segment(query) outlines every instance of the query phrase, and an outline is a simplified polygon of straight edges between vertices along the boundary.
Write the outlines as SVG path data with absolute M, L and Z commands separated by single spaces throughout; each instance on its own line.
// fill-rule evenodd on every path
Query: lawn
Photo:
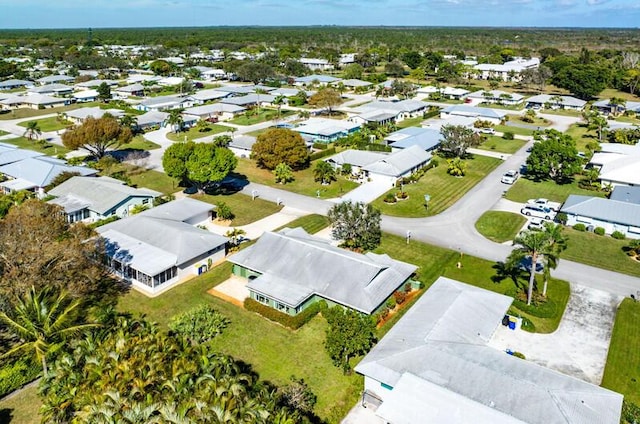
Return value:
M 56 144 L 33 140 L 29 140 L 24 137 L 19 137 L 12 139 L 3 139 L 1 143 L 6 143 L 14 145 L 20 148 L 32 150 L 52 156 L 65 155 L 71 151 L 63 146 Z
M 586 145 L 591 144 L 598 143 L 597 135 L 596 131 L 589 131 L 586 124 L 582 123 L 578 123 L 570 126 L 565 133 L 570 136 L 575 140 L 576 144 L 577 150 L 585 152 L 588 150 Z
M 508 119 L 509 117 L 509 122 L 512 122 L 524 125 L 538 126 L 545 127 L 550 125 L 550 122 L 547 120 L 538 116 L 537 115 L 534 119 L 533 117 L 533 122 L 526 122 L 522 119 L 525 115 L 507 115 Z
M 222 125 L 216 124 L 209 124 L 208 129 L 210 130 L 201 132 L 198 128 L 194 127 L 190 128 L 186 131 L 182 131 L 178 133 L 172 131 L 167 134 L 167 138 L 171 140 L 176 142 L 180 142 L 185 141 L 185 136 L 187 141 L 193 141 L 197 139 L 225 132 L 230 130 L 230 127 Z
M 628 298 L 622 301 L 617 312 L 602 382 L 602 386 L 623 394 L 627 400 L 640 406 L 640 325 L 640 304 Z
M 497 126 L 494 126 L 495 131 L 504 133 L 505 132 L 510 132 L 517 135 L 530 136 L 534 135 L 533 134 L 534 130 L 531 129 L 518 127 L 514 126 L 500 125 L 495 125 Z
M 576 117 L 580 117 L 583 113 L 580 111 L 568 109 L 543 109 L 538 112 L 538 113 L 553 115 L 565 116 Z
M 41 405 L 41 401 L 37 393 L 37 386 L 32 386 L 25 389 L 18 394 L 8 399 L 7 398 L 0 400 L 0 423 L 23 424 L 40 424 L 41 420 L 38 412 Z
M 73 125 L 71 122 L 63 120 L 62 122 L 56 117 L 51 117 L 47 118 L 35 120 L 38 124 L 39 127 L 42 132 L 58 131 L 64 129 Z M 30 121 L 26 121 L 16 124 L 26 129 Z
M 640 277 L 640 262 L 636 261 L 627 255 L 622 249 L 629 244 L 629 240 L 617 240 L 609 236 L 600 236 L 593 233 L 577 231 L 571 228 L 565 228 L 565 234 L 569 237 L 567 249 L 562 253 L 561 257 L 565 259 L 586 264 L 596 267 Z
M 250 115 L 244 114 L 237 117 L 229 121 L 234 124 L 247 126 L 252 125 L 263 122 L 276 119 L 278 116 L 278 111 L 274 109 L 261 108 L 258 113 L 252 111 Z M 282 109 L 280 113 L 280 118 L 283 118 L 292 115 L 297 112 Z
M 327 199 L 338 197 L 358 187 L 358 183 L 348 180 L 342 176 L 337 175 L 337 180 L 328 185 L 324 186 L 314 180 L 313 169 L 317 161 L 312 162 L 308 168 L 294 172 L 294 181 L 284 184 L 275 183 L 274 175 L 270 170 L 258 168 L 253 160 L 240 158 L 235 173 L 243 175 L 251 181 L 289 191 L 309 196 L 317 197 L 317 191 L 320 190 L 320 198 Z
M 273 323 L 257 315 L 208 294 L 207 291 L 229 277 L 231 270 L 231 263 L 225 263 L 198 277 L 176 287 L 166 293 L 154 298 L 149 298 L 135 291 L 129 293 L 121 299 L 118 309 L 136 314 L 146 314 L 147 318 L 158 323 L 165 328 L 171 317 L 201 304 L 209 304 L 230 319 L 231 323 L 221 336 L 214 341 L 214 347 L 225 353 L 248 363 L 260 374 L 261 378 L 280 385 L 288 384 L 292 375 L 305 380 L 319 399 L 315 410 L 320 416 L 333 422 L 338 422 L 357 401 L 362 385 L 362 378 L 356 375 L 344 376 L 339 368 L 335 367 L 322 346 L 324 342 L 326 323 L 322 317 L 316 318 L 299 330 L 294 332 Z
M 522 228 L 527 219 L 521 215 L 509 212 L 497 211 L 486 211 L 474 225 L 480 234 L 489 239 L 498 243 L 501 243 L 512 240 Z
M 606 197 L 604 192 L 586 190 L 579 187 L 577 180 L 569 184 L 558 184 L 551 180 L 536 182 L 526 178 L 521 178 L 507 191 L 506 198 L 513 201 L 524 203 L 529 199 L 538 198 L 546 198 L 554 202 L 558 202 L 563 203 L 567 198 L 571 194 L 591 196 L 602 197 Z
M 145 151 L 159 149 L 161 146 L 148 140 L 144 138 L 142 134 L 137 134 L 129 143 L 121 145 L 116 149 L 121 150 L 143 150 Z
M 640 97 L 634 95 L 630 93 L 610 88 L 606 88 L 608 89 L 603 90 L 598 97 L 601 99 L 610 99 L 614 97 L 621 98 L 628 101 L 632 101 L 636 102 L 640 101 Z
M 3 136 L 9 134 L 8 132 L 1 130 L 0 131 L 0 136 Z
M 385 194 L 373 202 L 374 206 L 380 209 L 382 213 L 390 216 L 413 217 L 424 217 L 439 214 L 455 203 L 467 192 L 479 182 L 490 172 L 502 162 L 498 159 L 479 155 L 475 155 L 472 159 L 466 159 L 467 169 L 465 177 L 454 177 L 447 174 L 447 164 L 445 159 L 438 158 L 439 166 L 431 169 L 416 183 L 404 185 L 404 190 L 409 196 L 406 200 L 401 200 L 394 204 L 388 204 L 383 201 Z M 424 205 L 424 194 L 429 194 L 431 198 L 427 209 Z M 388 192 L 395 193 L 400 190 L 393 189 Z
M 214 195 L 204 194 L 191 196 L 192 198 L 206 202 L 214 205 L 220 202 L 225 202 L 235 216 L 229 225 L 233 227 L 246 225 L 278 212 L 283 208 L 283 206 L 258 198 L 252 201 L 250 196 L 240 193 L 232 194 L 220 194 Z
M 396 126 L 399 129 L 401 129 L 414 126 L 416 127 L 420 127 L 422 122 L 426 121 L 425 120 L 422 116 L 417 116 L 419 117 L 409 118 L 397 123 Z
M 299 227 L 303 228 L 306 232 L 310 234 L 314 234 L 325 228 L 330 225 L 330 221 L 326 216 L 315 214 L 311 214 L 298 218 L 279 228 L 274 231 L 278 231 L 284 228 L 295 228 Z
M 483 143 L 478 146 L 479 149 L 509 154 L 513 154 L 522 148 L 527 142 L 523 140 L 518 139 L 508 140 L 498 136 L 487 136 L 485 141 L 481 142 Z
M 84 107 L 93 107 L 100 104 L 97 102 L 90 102 L 86 103 L 78 103 L 66 106 L 52 108 L 42 109 L 20 108 L 9 111 L 0 112 L 0 120 L 9 120 L 27 118 L 60 113 Z
M 158 191 L 165 194 L 169 194 L 174 193 L 182 189 L 176 182 L 176 181 L 165 174 L 161 172 L 153 170 L 147 170 L 141 173 L 137 173 L 129 176 L 131 183 L 138 187 L 143 187 Z
M 261 129 L 245 133 L 245 135 L 256 137 L 257 137 L 261 134 L 269 130 L 271 128 L 264 128 L 262 129 Z

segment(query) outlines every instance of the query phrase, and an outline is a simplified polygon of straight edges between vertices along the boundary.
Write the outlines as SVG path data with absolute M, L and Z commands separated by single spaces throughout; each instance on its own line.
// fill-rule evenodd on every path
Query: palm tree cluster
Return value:
M 535 282 L 536 267 L 540 259 L 542 259 L 544 284 L 542 293 L 542 297 L 546 297 L 547 288 L 551 270 L 556 268 L 559 262 L 561 252 L 565 250 L 567 246 L 567 238 L 562 234 L 563 226 L 549 222 L 545 222 L 542 231 L 525 231 L 514 239 L 514 245 L 518 246 L 512 253 L 506 262 L 514 268 L 521 267 L 523 262 L 530 258 L 531 267 L 527 292 L 527 304 L 530 305 L 532 301 Z
M 194 345 L 185 338 L 170 336 L 149 322 L 120 317 L 109 331 L 94 334 L 79 343 L 73 352 L 64 355 L 56 362 L 54 371 L 42 381 L 40 389 L 44 405 L 42 410 L 44 422 L 110 423 L 114 422 L 143 423 L 185 423 L 198 422 L 221 423 L 291 423 L 300 422 L 299 414 L 283 405 L 277 391 L 261 381 L 246 367 L 228 356 L 213 352 L 208 343 Z

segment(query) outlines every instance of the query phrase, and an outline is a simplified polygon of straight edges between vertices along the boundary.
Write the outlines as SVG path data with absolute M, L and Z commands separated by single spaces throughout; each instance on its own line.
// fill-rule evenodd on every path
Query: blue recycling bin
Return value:
M 516 322 L 510 320 L 508 324 L 509 329 L 514 330 L 516 329 Z

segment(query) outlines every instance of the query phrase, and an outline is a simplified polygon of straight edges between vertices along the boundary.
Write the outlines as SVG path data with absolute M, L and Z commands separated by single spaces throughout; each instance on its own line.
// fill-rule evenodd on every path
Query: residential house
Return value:
M 35 157 L 30 157 L 0 166 L 0 173 L 10 179 L 0 183 L 0 187 L 4 193 L 9 193 L 17 191 L 26 190 L 33 191 L 40 197 L 44 195 L 45 189 L 57 176 L 64 172 L 72 172 L 84 176 L 91 176 L 97 174 L 97 170 L 81 166 L 73 166 L 69 165 L 63 160 L 57 159 L 47 156 L 39 156 Z
M 422 116 L 428 109 L 429 105 L 422 101 L 408 99 L 396 102 L 374 101 L 345 111 L 350 115 L 349 120 L 362 125 L 372 121 L 381 124 L 400 122 L 406 119 Z
M 461 100 L 465 98 L 469 93 L 469 91 L 461 88 L 447 87 L 424 86 L 417 89 L 417 93 L 426 94 L 430 95 L 436 93 L 440 93 L 444 97 L 450 99 L 457 100 Z
M 75 78 L 70 76 L 64 75 L 49 75 L 51 76 L 46 76 L 38 79 L 35 81 L 41 85 L 53 84 L 58 83 L 64 84 L 65 83 L 69 83 L 74 82 Z
M 181 84 L 185 81 L 185 78 L 181 77 L 169 76 L 171 77 L 165 77 L 158 80 L 157 83 L 158 85 L 167 87 L 168 86 L 175 86 Z
M 217 80 L 226 79 L 228 78 L 228 74 L 222 69 L 209 69 L 202 72 L 201 73 L 201 77 L 206 80 Z
M 356 55 L 355 53 L 344 53 L 340 55 L 338 62 L 341 67 L 344 66 L 355 63 Z
M 640 204 L 640 186 L 616 186 L 609 196 L 610 201 L 611 200 L 626 202 L 636 204 Z
M 474 120 L 482 120 L 491 122 L 495 124 L 499 124 L 504 116 L 505 112 L 489 108 L 464 105 L 453 105 L 441 110 L 440 117 L 445 120 L 455 117 L 463 117 L 470 118 Z
M 594 154 L 590 160 L 589 166 L 599 170 L 599 179 L 604 187 L 610 185 L 614 187 L 619 186 L 640 186 L 640 174 L 637 172 L 640 167 L 640 145 L 628 145 L 613 143 L 600 143 L 601 151 Z
M 96 119 L 102 118 L 105 114 L 109 114 L 116 118 L 121 118 L 124 114 L 123 110 L 117 109 L 102 109 L 98 107 L 85 107 L 72 110 L 65 112 L 65 115 L 67 119 L 76 124 L 81 124 L 89 117 Z
M 392 152 L 410 147 L 415 145 L 428 152 L 435 150 L 441 142 L 442 136 L 440 131 L 430 128 L 408 127 L 394 132 L 385 137 L 385 142 L 392 148 Z
M 88 90 L 83 90 L 73 93 L 71 97 L 74 101 L 78 103 L 93 102 L 99 100 L 99 93 L 95 90 L 92 89 Z
M 359 88 L 372 87 L 373 83 L 370 82 L 357 79 L 346 79 L 340 81 L 344 86 L 352 90 L 358 89 Z
M 338 82 L 342 79 L 326 75 L 314 74 L 308 76 L 298 77 L 294 79 L 294 86 L 304 86 L 316 84 L 321 85 L 330 85 Z
M 468 98 L 479 100 L 480 103 L 484 103 L 499 104 L 511 106 L 521 105 L 523 102 L 524 96 L 516 93 L 510 93 L 498 90 L 481 90 L 468 94 Z
M 248 279 L 247 288 L 252 299 L 287 314 L 296 315 L 314 303 L 324 300 L 331 306 L 338 305 L 350 308 L 365 314 L 372 314 L 385 305 L 386 300 L 397 290 L 402 289 L 407 283 L 415 285 L 411 278 L 418 267 L 414 265 L 395 260 L 386 255 L 380 255 L 372 253 L 363 254 L 335 247 L 327 240 L 310 235 L 301 228 L 287 229 L 277 232 L 265 232 L 255 244 L 229 257 L 228 261 L 233 264 L 233 274 Z
M 313 71 L 324 71 L 331 70 L 335 67 L 329 61 L 325 59 L 309 58 L 299 58 L 299 62 L 304 65 L 308 68 Z
M 63 84 L 53 83 L 27 89 L 27 94 L 38 94 L 52 96 L 63 96 L 70 95 L 73 91 L 73 87 Z
M 542 94 L 534 96 L 527 99 L 525 104 L 526 108 L 537 108 L 562 109 L 579 111 L 583 110 L 586 103 L 585 101 L 569 96 L 554 96 L 546 94 Z
M 196 226 L 208 222 L 211 218 L 212 205 L 189 198 L 183 198 L 153 208 L 135 215 L 99 227 L 97 231 L 104 240 L 110 268 L 114 274 L 145 294 L 155 296 L 183 281 L 190 279 L 205 272 L 223 260 L 226 252 L 227 239 Z
M 80 90 L 84 90 L 95 89 L 100 86 L 104 83 L 111 88 L 117 87 L 119 81 L 112 80 L 96 79 L 86 81 L 75 84 L 75 87 Z
M 519 58 L 515 58 L 514 60 L 505 62 L 504 64 L 478 64 L 473 67 L 476 72 L 477 78 L 482 79 L 500 79 L 504 81 L 520 81 L 520 75 L 524 70 L 537 68 L 540 64 L 540 58 L 534 58 L 529 59 Z
M 244 107 L 225 103 L 214 103 L 205 105 L 197 106 L 185 109 L 184 114 L 192 116 L 209 121 L 213 122 L 230 120 L 247 110 Z
M 620 420 L 623 396 L 614 392 L 543 367 L 492 348 L 489 342 L 512 303 L 513 298 L 446 278 L 441 276 L 355 367 L 355 371 L 364 376 L 363 403 L 373 409 L 381 421 L 392 424 L 418 423 L 477 424 L 544 424 L 555 423 L 578 424 L 617 424 Z
M 0 90 L 12 90 L 22 88 L 30 88 L 34 86 L 34 82 L 25 80 L 13 79 L 7 79 L 9 80 L 0 81 Z
M 0 108 L 3 110 L 9 110 L 19 108 L 44 109 L 64 106 L 70 103 L 70 100 L 65 98 L 55 97 L 39 94 L 30 94 L 26 95 L 14 96 L 0 100 Z
M 212 101 L 221 99 L 229 96 L 230 94 L 229 92 L 225 92 L 214 89 L 208 89 L 204 90 L 200 90 L 189 96 L 193 99 L 194 105 L 201 105 Z
M 85 177 L 75 176 L 48 191 L 48 195 L 56 197 L 48 202 L 61 206 L 64 210 L 68 221 L 72 223 L 81 221 L 88 222 L 95 222 L 115 216 L 123 218 L 129 215 L 131 210 L 135 207 L 145 206 L 149 208 L 153 206 L 153 199 L 162 195 L 162 193 L 144 188 L 135 188 L 126 185 L 123 181 L 107 177 Z
M 329 143 L 346 136 L 352 133 L 357 132 L 360 128 L 360 124 L 348 121 L 323 118 L 310 118 L 296 127 L 292 128 L 292 130 L 298 132 L 303 136 L 315 141 L 324 142 Z
M 228 147 L 236 156 L 242 158 L 246 158 L 250 157 L 252 150 L 253 146 L 256 141 L 256 137 L 245 135 L 238 136 L 234 136 Z
M 162 111 L 175 109 L 188 108 L 193 106 L 193 101 L 189 96 L 173 95 L 168 95 L 164 96 L 151 97 L 144 100 L 139 104 L 135 106 L 137 110 L 146 111 Z
M 164 127 L 169 116 L 169 113 L 157 111 L 149 111 L 141 115 L 136 116 L 136 129 L 143 131 L 148 130 L 154 128 L 159 128 Z
M 230 97 L 223 98 L 220 102 L 226 104 L 249 108 L 260 105 L 263 106 L 270 106 L 274 100 L 275 96 L 268 94 L 259 94 L 253 93 L 242 96 Z
M 559 212 L 567 214 L 567 225 L 572 226 L 579 223 L 584 224 L 588 229 L 592 230 L 597 227 L 603 227 L 606 234 L 611 234 L 616 231 L 623 233 L 628 238 L 640 239 L 640 204 L 625 201 L 578 195 L 570 195 L 565 202 Z
M 145 87 L 142 84 L 136 83 L 122 87 L 117 88 L 112 91 L 112 97 L 119 99 L 126 99 L 130 97 L 140 97 L 144 96 Z
M 604 114 L 618 114 L 623 113 L 627 111 L 636 112 L 640 113 L 640 102 L 625 101 L 619 104 L 611 104 L 611 99 L 605 99 L 593 103 L 592 107 Z
M 215 88 L 215 90 L 220 92 L 227 93 L 232 96 L 242 96 L 254 93 L 259 90 L 266 92 L 270 92 L 276 89 L 275 87 L 270 87 L 259 85 L 229 85 Z
M 0 165 L 6 165 L 11 163 L 20 161 L 24 159 L 42 156 L 44 156 L 44 154 L 31 150 L 18 148 L 14 145 L 4 143 L 0 143 Z

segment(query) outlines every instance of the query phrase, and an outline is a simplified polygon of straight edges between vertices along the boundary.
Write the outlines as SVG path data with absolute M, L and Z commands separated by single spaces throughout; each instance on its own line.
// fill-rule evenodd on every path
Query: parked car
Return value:
M 530 199 L 527 201 L 527 205 L 536 205 L 545 207 L 550 209 L 555 212 L 557 212 L 560 208 L 561 204 L 556 202 L 552 202 L 545 198 L 540 198 L 536 199 Z
M 486 134 L 495 134 L 495 130 L 492 128 L 480 128 L 479 131 L 479 133 Z
M 198 188 L 194 186 L 192 186 L 185 188 L 183 191 L 183 193 L 191 195 L 192 194 L 197 194 L 198 192 Z
M 531 218 L 527 226 L 527 229 L 535 231 L 539 231 L 543 229 L 543 220 L 540 218 Z
M 514 184 L 518 178 L 519 176 L 519 172 L 515 170 L 509 170 L 501 177 L 501 182 L 505 184 Z
M 531 204 L 527 204 L 520 210 L 523 215 L 536 217 L 538 218 L 542 218 L 546 220 L 550 220 L 554 217 L 555 213 L 549 208 L 541 205 Z

